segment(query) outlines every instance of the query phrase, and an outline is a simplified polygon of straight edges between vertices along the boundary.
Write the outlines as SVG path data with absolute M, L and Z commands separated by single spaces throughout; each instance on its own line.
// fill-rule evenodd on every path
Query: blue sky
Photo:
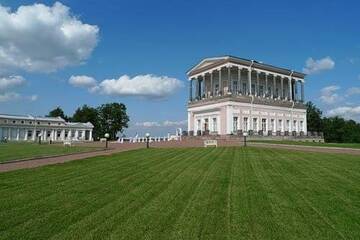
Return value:
M 309 73 L 306 79 L 305 92 L 306 99 L 314 102 L 328 115 L 339 115 L 360 120 L 360 40 L 359 15 L 360 3 L 356 1 L 309 1 L 164 1 L 98 1 L 62 0 L 57 5 L 58 9 L 68 8 L 62 17 L 56 16 L 59 24 L 53 23 L 51 14 L 45 14 L 40 25 L 34 17 L 55 9 L 55 1 L 0 1 L 1 6 L 0 17 L 0 76 L 7 84 L 0 85 L 0 112 L 20 114 L 25 113 L 44 115 L 56 106 L 61 106 L 67 114 L 72 114 L 77 107 L 86 104 L 93 106 L 115 101 L 127 104 L 132 126 L 128 133 L 149 131 L 158 134 L 173 130 L 177 124 L 184 125 L 187 116 L 186 111 L 187 92 L 186 71 L 204 57 L 231 55 L 265 62 L 274 65 Z M 81 21 L 78 30 L 68 42 L 56 37 L 50 37 L 62 23 L 76 21 Z M 148 88 L 166 86 L 162 82 L 172 85 L 171 91 L 164 91 L 161 96 L 155 96 L 153 89 L 137 89 L 136 83 L 147 80 Z M 15 16 L 11 17 L 11 13 L 17 13 L 17 23 L 23 21 L 27 23 L 24 29 L 8 24 L 5 20 L 14 21 Z M 89 79 L 77 78 L 71 85 L 68 80 L 72 76 L 87 76 Z M 23 15 L 19 14 L 18 7 L 29 6 Z M 105 88 L 115 82 L 120 89 Z M 35 8 L 34 3 L 43 3 L 43 8 Z M 127 83 L 129 89 L 123 89 L 121 83 Z M 59 54 L 64 55 L 60 60 L 54 60 Z M 100 89 L 90 90 L 99 85 Z

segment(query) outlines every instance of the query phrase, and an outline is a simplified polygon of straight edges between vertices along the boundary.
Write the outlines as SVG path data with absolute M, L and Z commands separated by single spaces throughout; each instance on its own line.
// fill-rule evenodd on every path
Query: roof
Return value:
M 272 72 L 280 74 L 288 75 L 292 74 L 293 77 L 304 79 L 306 74 L 281 67 L 277 67 L 272 65 L 263 63 L 258 61 L 241 58 L 229 55 L 226 56 L 206 58 L 201 61 L 187 72 L 188 77 L 192 76 L 222 65 L 228 63 L 238 64 L 249 67 L 251 66 L 258 69 Z
M 27 115 L 23 115 L 5 114 L 1 114 L 0 112 L 0 118 L 7 118 L 23 120 L 33 120 L 48 121 L 65 122 L 65 120 L 60 117 L 45 117 L 39 116 Z

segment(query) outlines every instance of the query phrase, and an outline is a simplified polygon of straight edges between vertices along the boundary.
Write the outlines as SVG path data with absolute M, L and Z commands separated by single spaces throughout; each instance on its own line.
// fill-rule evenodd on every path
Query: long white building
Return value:
M 0 114 L 0 140 L 19 141 L 37 141 L 40 136 L 42 141 L 63 141 L 67 140 L 80 141 L 93 141 L 92 133 L 94 126 L 90 122 L 86 123 L 68 122 L 59 117 L 55 118 L 49 117 L 37 117 L 30 115 L 16 115 Z
M 189 80 L 188 125 L 189 135 L 217 134 L 221 135 L 249 133 L 255 135 L 301 136 L 307 134 L 306 108 L 304 104 L 304 80 L 305 74 L 298 72 L 250 60 L 229 56 L 206 58 L 187 72 Z

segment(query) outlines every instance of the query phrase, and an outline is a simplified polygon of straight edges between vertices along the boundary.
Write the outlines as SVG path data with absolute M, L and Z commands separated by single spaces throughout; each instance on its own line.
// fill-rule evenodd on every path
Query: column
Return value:
M 265 73 L 265 95 L 267 98 L 268 94 L 268 75 L 269 74 Z
M 289 95 L 288 93 L 289 97 L 289 101 L 290 101 L 294 100 L 292 98 L 292 81 L 290 76 L 289 78 L 289 82 L 288 80 L 289 84 Z
M 222 85 L 222 78 L 221 74 L 222 76 L 221 72 L 221 68 L 217 71 L 219 71 L 219 92 L 221 96 L 223 92 Z
M 211 71 L 210 74 L 210 87 L 211 91 L 210 89 L 210 95 L 213 96 L 214 94 L 213 95 L 214 90 L 213 83 L 213 71 Z
M 19 141 L 20 129 L 18 127 L 17 130 L 16 140 Z
M 192 79 L 190 79 L 189 84 L 189 101 L 192 101 Z
M 304 102 L 304 81 L 301 81 L 301 102 Z
M 248 88 L 249 90 L 248 95 L 252 95 L 251 89 L 252 91 L 251 86 L 252 84 L 251 79 L 251 75 L 252 71 L 250 67 L 248 70 L 248 86 L 249 84 Z
M 257 86 L 255 88 L 255 96 L 259 96 L 259 84 L 260 86 L 259 81 L 259 73 L 260 72 L 256 71 L 256 84 Z
M 60 140 L 63 141 L 65 140 L 65 131 L 63 128 L 61 131 L 61 135 Z
M 27 141 L 28 139 L 28 129 L 24 129 L 25 132 L 24 141 Z
M 84 141 L 85 139 L 86 130 L 82 130 L 82 137 Z
M 89 133 L 89 141 L 93 141 L 92 138 L 92 130 L 90 130 Z
M 280 95 L 280 99 L 283 99 L 284 98 L 283 93 L 283 78 L 284 77 L 280 76 L 281 84 Z
M 241 92 L 241 69 L 242 68 L 238 67 L 238 84 L 237 82 L 238 87 L 237 92 Z
M 274 99 L 276 88 L 276 77 L 277 76 L 273 75 L 273 83 L 272 98 Z
M 228 80 L 227 93 L 231 92 L 232 94 L 233 88 L 231 78 L 231 66 L 229 66 L 227 67 L 228 71 Z
M 76 130 L 75 133 L 75 139 L 78 140 L 78 130 Z

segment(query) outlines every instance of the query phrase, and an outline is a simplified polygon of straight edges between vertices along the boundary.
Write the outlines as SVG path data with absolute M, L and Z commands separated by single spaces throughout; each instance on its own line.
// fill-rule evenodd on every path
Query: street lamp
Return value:
M 146 142 L 147 144 L 146 145 L 148 149 L 149 147 L 150 133 L 146 133 L 145 137 L 146 135 Z
M 246 132 L 243 133 L 244 139 L 244 147 L 246 147 L 246 138 L 248 135 L 248 133 Z
M 108 148 L 108 139 L 110 135 L 108 134 L 110 133 L 105 133 L 104 138 L 105 136 L 106 142 L 105 140 L 106 144 L 106 148 Z

